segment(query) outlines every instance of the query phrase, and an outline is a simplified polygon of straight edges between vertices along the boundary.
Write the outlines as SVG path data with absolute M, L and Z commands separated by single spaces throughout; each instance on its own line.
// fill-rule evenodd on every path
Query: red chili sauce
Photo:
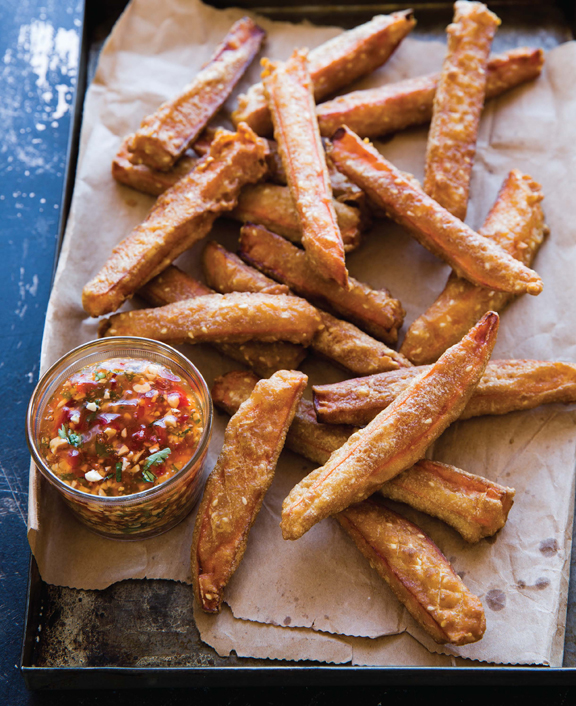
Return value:
M 55 475 L 70 486 L 86 493 L 109 496 L 123 496 L 146 490 L 167 480 L 179 472 L 194 454 L 203 431 L 203 421 L 198 401 L 189 385 L 165 366 L 137 359 L 115 358 L 82 368 L 63 383 L 49 401 L 40 425 L 41 448 L 50 467 Z

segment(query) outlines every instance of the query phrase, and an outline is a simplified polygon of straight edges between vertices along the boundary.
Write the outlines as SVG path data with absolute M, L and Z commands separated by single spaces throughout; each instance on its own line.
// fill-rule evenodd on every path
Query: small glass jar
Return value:
M 27 439 L 30 451 L 36 465 L 42 474 L 60 494 L 78 519 L 92 530 L 105 537 L 119 539 L 144 539 L 160 534 L 172 528 L 187 516 L 199 498 L 203 483 L 203 467 L 212 431 L 213 409 L 211 397 L 205 380 L 193 364 L 175 349 L 163 343 L 148 339 L 127 336 L 101 339 L 87 343 L 71 351 L 54 364 L 41 378 L 31 398 L 27 415 Z M 89 494 L 67 484 L 53 472 L 41 451 L 39 428 L 48 403 L 65 380 L 83 368 L 113 358 L 134 358 L 163 365 L 186 382 L 195 396 L 203 424 L 203 429 L 198 444 L 189 461 L 175 474 L 163 482 L 141 492 L 113 497 Z

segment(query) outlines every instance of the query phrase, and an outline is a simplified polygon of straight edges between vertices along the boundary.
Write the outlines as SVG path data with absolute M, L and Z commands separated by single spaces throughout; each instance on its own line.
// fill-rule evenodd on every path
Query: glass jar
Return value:
M 31 398 L 27 415 L 27 440 L 31 454 L 37 467 L 50 484 L 58 491 L 77 518 L 93 531 L 108 538 L 123 539 L 142 539 L 151 537 L 171 529 L 187 516 L 199 498 L 203 482 L 203 467 L 212 431 L 213 409 L 211 397 L 205 380 L 193 364 L 175 349 L 163 343 L 149 339 L 127 336 L 101 339 L 87 343 L 71 351 L 54 364 L 41 378 Z M 48 403 L 65 380 L 84 367 L 114 358 L 134 358 L 163 365 L 188 384 L 194 394 L 203 423 L 203 431 L 192 457 L 180 470 L 164 482 L 137 493 L 118 496 L 93 495 L 70 486 L 55 474 L 42 454 L 40 440 L 40 424 Z

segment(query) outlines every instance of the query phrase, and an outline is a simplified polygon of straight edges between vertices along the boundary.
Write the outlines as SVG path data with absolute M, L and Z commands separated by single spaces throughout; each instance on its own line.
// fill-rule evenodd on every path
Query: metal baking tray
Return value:
M 165 580 L 125 580 L 102 591 L 77 590 L 43 583 L 35 561 L 31 560 L 21 667 L 27 686 L 33 689 L 212 686 L 318 685 L 495 684 L 545 684 L 559 686 L 576 684 L 576 546 L 573 552 L 563 668 L 491 666 L 457 667 L 369 667 L 241 658 L 233 654 L 223 658 L 201 641 L 192 614 L 193 593 L 189 585 Z M 217 0 L 210 4 L 221 8 L 231 4 L 253 10 L 272 19 L 296 21 L 306 19 L 314 23 L 353 27 L 379 13 L 387 13 L 410 6 L 417 10 L 418 24 L 412 35 L 424 40 L 445 38 L 445 28 L 452 16 L 453 2 L 415 2 L 410 5 L 367 2 L 361 4 L 298 0 L 291 2 L 248 0 L 232 3 L 228 0 Z M 576 3 L 572 0 L 504 0 L 488 4 L 504 20 L 494 43 L 495 52 L 523 45 L 541 46 L 548 50 L 575 37 Z M 68 165 L 60 233 L 62 237 L 72 193 L 85 90 L 94 72 L 100 47 L 126 4 L 126 0 L 85 0 L 79 79 L 68 154 Z

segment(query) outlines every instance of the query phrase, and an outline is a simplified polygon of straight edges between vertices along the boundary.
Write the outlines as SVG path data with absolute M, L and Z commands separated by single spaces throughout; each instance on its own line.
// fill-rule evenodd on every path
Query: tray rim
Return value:
M 94 688 L 106 689 L 183 687 L 230 686 L 332 686 L 341 685 L 386 686 L 425 685 L 564 686 L 576 686 L 576 667 L 549 667 L 542 665 L 489 665 L 480 663 L 476 666 L 382 666 L 319 663 L 315 665 L 294 663 L 288 664 L 275 664 L 278 660 L 268 659 L 266 665 L 250 665 L 167 667 L 37 667 L 31 663 L 34 636 L 31 629 L 34 622 L 34 598 L 44 583 L 40 576 L 34 556 L 30 553 L 24 626 L 19 667 L 27 688 L 44 690 Z M 75 180 L 84 102 L 88 81 L 88 66 L 89 6 L 95 0 L 84 0 L 79 18 L 82 25 L 79 65 L 66 153 L 66 166 L 52 276 L 53 284 L 70 208 Z M 566 18 L 569 31 L 576 36 L 576 0 L 499 0 L 489 4 L 494 7 L 552 8 L 561 10 Z M 407 3 L 395 2 L 365 2 L 350 6 L 352 12 L 391 11 L 406 7 Z M 291 9 L 304 11 L 314 6 L 324 13 L 346 6 L 345 2 L 312 0 L 291 4 Z M 240 2 L 234 4 L 256 13 L 274 9 L 274 2 Z M 431 2 L 427 0 L 415 0 L 411 5 L 436 9 L 451 6 L 452 1 Z M 229 2 L 202 0 L 219 8 L 229 6 Z M 338 18 L 351 10 L 344 9 L 334 16 L 337 24 Z M 130 0 L 119 0 L 123 11 Z

